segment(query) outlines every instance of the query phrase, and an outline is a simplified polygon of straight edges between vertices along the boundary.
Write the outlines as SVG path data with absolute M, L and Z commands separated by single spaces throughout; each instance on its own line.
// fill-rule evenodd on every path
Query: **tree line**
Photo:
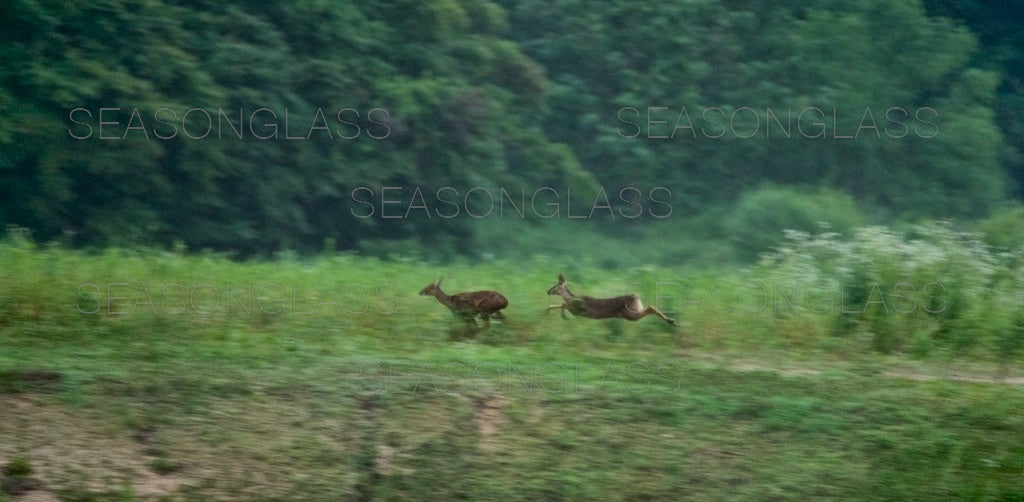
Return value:
M 145 244 L 223 250 L 248 255 L 284 250 L 356 249 L 373 240 L 404 239 L 472 254 L 475 229 L 472 218 L 365 218 L 353 209 L 353 190 L 411 186 L 427 194 L 497 188 L 575 190 L 592 205 L 596 194 L 663 187 L 671 193 L 673 217 L 697 216 L 711 206 L 730 207 L 764 184 L 832 189 L 852 197 L 871 219 L 978 218 L 1020 193 L 1024 94 L 1021 90 L 1021 36 L 1006 14 L 977 2 L 773 1 L 708 0 L 703 2 L 418 0 L 268 2 L 255 9 L 250 2 L 193 0 L 105 1 L 85 3 L 14 0 L 2 8 L 0 46 L 0 223 L 31 229 L 35 238 L 85 246 Z M 633 201 L 611 199 L 619 213 Z

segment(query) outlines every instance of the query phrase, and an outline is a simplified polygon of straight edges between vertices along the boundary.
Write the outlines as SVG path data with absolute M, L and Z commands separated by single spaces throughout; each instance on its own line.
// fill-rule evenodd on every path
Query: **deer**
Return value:
M 556 309 L 561 309 L 562 318 L 569 319 L 565 314 L 567 310 L 574 315 L 594 319 L 622 318 L 631 321 L 635 321 L 648 315 L 655 314 L 670 325 L 675 325 L 676 321 L 666 316 L 654 306 L 644 307 L 639 297 L 633 294 L 609 298 L 596 298 L 588 296 L 576 296 L 568 289 L 565 274 L 559 274 L 557 283 L 548 290 L 547 295 L 560 296 L 563 300 L 561 304 L 548 307 L 547 312 Z
M 450 310 L 454 315 L 463 319 L 468 323 L 476 324 L 475 318 L 479 315 L 484 321 L 486 326 L 490 326 L 490 318 L 505 320 L 501 310 L 507 307 L 508 301 L 503 295 L 495 291 L 486 290 L 482 291 L 466 292 L 448 295 L 441 290 L 441 283 L 444 277 L 439 277 L 435 282 L 427 286 L 420 291 L 419 296 L 434 296 L 439 302 Z

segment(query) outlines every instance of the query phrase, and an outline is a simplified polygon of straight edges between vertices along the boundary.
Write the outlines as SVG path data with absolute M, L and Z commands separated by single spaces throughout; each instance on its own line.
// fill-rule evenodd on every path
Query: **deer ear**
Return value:
M 440 287 L 443 277 L 444 276 L 440 276 L 435 283 L 435 286 Z
M 558 277 L 558 280 L 560 284 L 564 284 L 566 282 L 566 278 L 564 274 L 562 273 L 560 273 Z

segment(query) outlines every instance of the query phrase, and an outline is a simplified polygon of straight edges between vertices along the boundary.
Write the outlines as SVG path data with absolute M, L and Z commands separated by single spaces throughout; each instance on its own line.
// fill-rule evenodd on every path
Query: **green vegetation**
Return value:
M 971 216 L 1004 197 L 1000 133 L 990 104 L 1000 80 L 999 73 L 971 67 L 971 56 L 980 49 L 972 33 L 947 18 L 929 17 L 919 2 L 887 2 L 876 0 L 807 2 L 676 2 L 666 5 L 635 1 L 604 1 L 601 8 L 579 9 L 575 0 L 537 1 L 506 2 L 513 35 L 530 55 L 549 71 L 551 112 L 545 115 L 545 132 L 573 147 L 582 164 L 606 184 L 663 183 L 676 189 L 681 212 L 697 214 L 710 204 L 732 201 L 743 192 L 764 183 L 825 185 L 851 193 L 861 202 L 904 216 Z M 811 109 L 796 126 L 800 112 Z
M 3 467 L 2 472 L 3 475 L 13 477 L 24 477 L 32 474 L 32 469 L 27 459 L 23 457 L 17 457 L 9 462 Z
M 1020 7 L 968 0 L 677 1 L 467 0 L 270 1 L 146 0 L 7 0 L 0 9 L 0 388 L 0 502 L 30 493 L 61 500 L 450 500 L 713 499 L 1024 500 L 1024 84 L 1024 32 Z M 603 297 L 634 293 L 680 322 L 561 319 L 545 292 L 562 272 L 575 293 Z M 495 288 L 508 298 L 507 319 L 473 330 L 436 301 L 415 294 L 441 274 L 448 293 Z
M 389 2 L 273 2 L 257 10 L 247 2 L 107 1 L 89 6 L 36 0 L 15 0 L 1 14 L 7 29 L 0 37 L 0 175 L 0 227 L 12 224 L 31 229 L 36 239 L 78 246 L 139 245 L 229 252 L 244 257 L 288 250 L 312 255 L 321 251 L 482 256 L 480 249 L 509 245 L 480 227 L 505 225 L 492 217 L 479 226 L 472 217 L 445 218 L 430 212 L 487 203 L 473 188 L 531 193 L 547 187 L 589 209 L 600 186 L 616 210 L 633 210 L 630 202 L 616 198 L 622 189 L 665 187 L 674 220 L 695 220 L 682 247 L 694 248 L 705 242 L 743 243 L 736 252 L 718 253 L 724 261 L 750 260 L 778 237 L 723 235 L 756 222 L 745 215 L 712 225 L 708 216 L 750 212 L 750 203 L 765 198 L 764 184 L 851 199 L 872 224 L 939 218 L 980 219 L 1017 196 L 1024 181 L 1020 30 L 1011 11 L 974 2 L 876 0 L 762 3 L 715 0 L 661 4 L 628 0 L 605 1 L 582 9 L 576 1 L 425 0 Z M 777 192 L 780 218 L 763 231 L 804 222 L 815 201 Z M 600 211 L 596 218 L 628 241 L 641 221 L 612 222 Z M 661 264 L 676 264 L 680 254 L 667 249 L 656 258 Z M 385 207 L 385 186 L 403 189 L 389 194 L 397 205 Z M 526 227 L 550 222 L 528 212 Z M 857 212 L 842 202 L 842 222 Z M 559 236 L 559 225 L 540 225 L 547 233 Z M 382 218 L 386 208 L 408 218 Z
M 778 246 L 787 230 L 814 232 L 824 227 L 831 231 L 848 234 L 853 228 L 864 224 L 864 219 L 851 198 L 841 193 L 822 189 L 814 193 L 805 193 L 787 188 L 767 187 L 743 194 L 723 224 L 725 234 L 731 238 L 736 249 L 748 259 L 755 258 L 765 251 Z
M 5 495 L 20 495 L 39 488 L 41 483 L 36 479 L 29 476 L 33 474 L 34 469 L 26 458 L 22 456 L 18 456 L 9 461 L 0 470 L 0 500 L 6 500 Z
M 240 263 L 214 254 L 188 255 L 141 249 L 89 254 L 12 239 L 0 244 L 0 375 L 0 401 L 16 419 L 0 421 L 0 459 L 24 455 L 50 490 L 66 499 L 99 500 L 158 497 L 446 499 L 451 498 L 568 499 L 829 497 L 888 500 L 961 498 L 1003 501 L 1021 497 L 1024 462 L 1020 339 L 1021 255 L 992 254 L 974 240 L 940 225 L 914 229 L 908 239 L 882 229 L 856 229 L 849 239 L 795 233 L 763 264 L 744 272 L 716 273 L 642 266 L 625 273 L 551 259 L 435 268 L 417 261 L 385 261 L 348 255 Z M 678 328 L 659 322 L 565 320 L 543 309 L 557 300 L 543 295 L 564 270 L 576 292 L 604 296 L 634 291 L 680 320 Z M 415 294 L 442 273 L 451 292 L 495 287 L 509 298 L 508 319 L 472 335 L 438 302 Z M 844 312 L 820 309 L 835 283 L 847 282 Z M 943 291 L 891 289 L 894 280 L 917 284 L 934 280 L 947 284 Z M 928 313 L 930 295 L 941 297 L 950 309 Z
M 822 289 L 829 291 L 840 290 L 842 300 L 855 306 L 856 316 L 842 314 L 846 307 L 839 308 L 840 316 L 830 309 L 828 313 L 835 324 L 833 332 L 838 335 L 861 333 L 871 337 L 873 347 L 882 352 L 889 352 L 914 343 L 918 354 L 924 355 L 939 342 L 956 353 L 989 339 L 989 347 L 1005 358 L 1004 338 L 1014 331 L 1013 323 L 1024 310 L 1022 303 L 1024 247 L 1011 252 L 993 253 L 976 236 L 954 232 L 941 223 L 911 228 L 909 239 L 879 227 L 858 229 L 850 241 L 839 240 L 836 234 L 827 233 L 813 238 L 799 232 L 790 232 L 791 240 L 775 255 L 766 257 L 763 265 L 781 282 L 790 282 L 798 294 Z
M 987 218 L 979 223 L 979 229 L 986 243 L 998 249 L 1010 250 L 1024 246 L 1024 205 L 1018 204 L 997 211 Z

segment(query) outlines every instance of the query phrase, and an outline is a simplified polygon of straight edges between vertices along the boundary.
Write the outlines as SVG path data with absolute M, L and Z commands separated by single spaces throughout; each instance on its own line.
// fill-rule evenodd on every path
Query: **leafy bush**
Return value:
M 3 467 L 2 472 L 4 475 L 14 477 L 24 477 L 32 474 L 33 470 L 27 459 L 23 457 L 16 457 Z
M 954 231 L 947 222 L 914 226 L 907 236 L 881 227 L 858 228 L 850 239 L 844 241 L 837 233 L 825 233 L 815 236 L 799 231 L 787 231 L 787 240 L 777 251 L 763 258 L 761 266 L 774 280 L 796 285 L 806 291 L 820 291 L 824 288 L 832 293 L 832 308 L 817 311 L 832 319 L 833 333 L 838 335 L 861 334 L 880 352 L 908 350 L 919 356 L 939 345 L 958 353 L 984 343 L 1009 356 L 1016 354 L 1017 343 L 1013 325 L 1020 301 L 1024 296 L 1024 276 L 1021 272 L 1022 252 L 994 252 L 974 235 Z
M 994 247 L 1004 249 L 1015 249 L 1024 246 L 1024 205 L 1019 204 L 998 211 L 978 224 L 978 228 L 982 235 L 985 242 Z
M 764 187 L 747 193 L 740 197 L 733 213 L 723 222 L 723 228 L 742 256 L 751 259 L 779 244 L 784 239 L 784 230 L 797 230 L 805 232 L 814 232 L 824 227 L 836 232 L 846 234 L 853 228 L 864 224 L 864 219 L 851 197 L 838 191 L 822 188 L 812 192 L 780 187 Z

